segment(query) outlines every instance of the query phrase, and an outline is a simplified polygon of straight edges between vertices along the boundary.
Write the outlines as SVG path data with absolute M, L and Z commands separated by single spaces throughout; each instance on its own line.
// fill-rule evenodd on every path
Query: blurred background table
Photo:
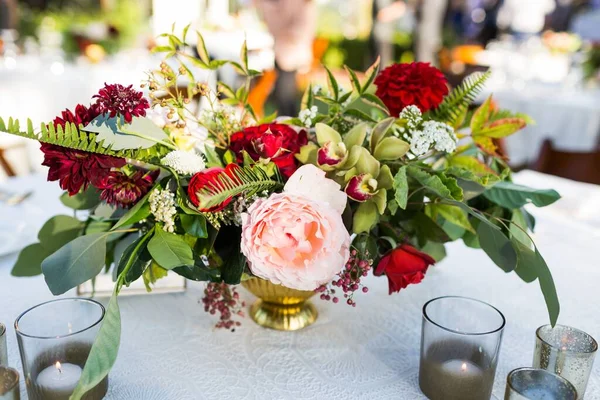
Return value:
M 191 400 L 215 398 L 260 399 L 425 399 L 417 386 L 422 305 L 430 298 L 445 295 L 459 295 L 477 298 L 495 305 L 505 314 L 507 322 L 494 389 L 494 399 L 503 399 L 506 375 L 514 368 L 532 365 L 535 329 L 548 321 L 544 301 L 537 285 L 528 285 L 496 268 L 482 251 L 470 249 L 459 242 L 448 245 L 448 258 L 430 269 L 424 281 L 388 298 L 386 279 L 369 278 L 369 293 L 358 296 L 356 309 L 315 299 L 320 315 L 316 323 L 304 330 L 292 333 L 265 330 L 246 318 L 235 333 L 213 329 L 215 321 L 198 303 L 202 295 L 203 284 L 192 284 L 185 293 L 120 297 L 123 328 L 119 357 L 110 377 L 109 400 Z M 563 194 L 563 199 L 549 207 L 535 210 L 537 224 L 534 238 L 553 273 L 561 302 L 560 323 L 575 326 L 600 339 L 600 320 L 597 315 L 597 305 L 600 301 L 597 283 L 600 278 L 596 248 L 600 237 L 600 212 L 597 207 L 600 188 L 524 170 L 514 177 L 517 182 L 537 187 L 553 187 Z M 18 247 L 35 240 L 35 234 L 46 216 L 67 211 L 58 200 L 59 188 L 40 174 L 8 180 L 0 189 L 14 191 L 33 191 L 32 197 L 15 207 L 0 205 L 1 232 L 12 233 L 11 226 L 23 232 Z M 10 364 L 21 368 L 12 322 L 21 312 L 52 297 L 41 277 L 17 279 L 9 276 L 16 254 L 0 256 L 0 320 L 7 325 Z M 600 400 L 600 362 L 596 362 L 585 400 Z M 250 303 L 252 296 L 244 291 L 243 295 Z M 9 215 L 22 217 L 11 221 Z

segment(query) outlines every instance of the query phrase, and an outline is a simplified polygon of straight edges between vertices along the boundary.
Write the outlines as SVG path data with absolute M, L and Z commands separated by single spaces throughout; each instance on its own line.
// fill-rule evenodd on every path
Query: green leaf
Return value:
M 353 232 L 357 234 L 370 231 L 372 227 L 374 227 L 378 221 L 379 215 L 377 210 L 377 206 L 372 202 L 368 201 L 360 204 L 355 213 L 353 219 Z
M 368 125 L 364 123 L 361 123 L 354 126 L 344 137 L 343 141 L 345 145 L 348 150 L 355 146 L 362 146 L 366 138 L 367 134 Z
M 125 270 L 126 274 L 122 277 L 122 281 L 126 286 L 138 279 L 149 265 L 152 260 L 152 258 L 147 249 L 148 243 L 152 236 L 152 230 L 144 235 L 138 238 L 126 248 L 118 263 L 117 270 L 117 275 L 120 277 Z
M 376 96 L 370 93 L 363 93 L 361 96 L 361 100 L 368 105 L 372 106 L 381 111 L 386 115 L 389 116 L 389 111 L 388 109 L 382 101 Z
M 441 173 L 437 175 L 431 174 L 415 166 L 409 166 L 407 171 L 410 176 L 416 180 L 423 186 L 425 187 L 427 191 L 445 199 L 462 200 L 463 195 L 462 190 L 458 185 L 456 179 L 447 177 Z
M 394 183 L 393 187 L 395 191 L 395 200 L 398 206 L 402 209 L 406 209 L 407 204 L 408 190 L 409 189 L 408 184 L 406 172 L 407 168 L 406 166 L 402 166 L 398 171 L 394 178 Z
M 484 126 L 477 131 L 472 133 L 473 136 L 482 136 L 492 138 L 503 138 L 511 135 L 522 129 L 526 126 L 526 120 L 519 118 L 506 118 L 504 119 L 500 119 L 493 122 Z
M 492 96 L 489 96 L 481 106 L 474 112 L 470 122 L 470 126 L 471 132 L 478 132 L 484 125 L 488 121 L 490 116 Z
M 531 249 L 533 247 L 533 243 L 530 238 L 528 234 L 526 233 L 527 229 L 527 223 L 524 215 L 521 210 L 517 209 L 518 210 L 513 210 L 510 227 L 510 234 L 511 238 L 514 238 L 523 244 L 527 247 Z
M 452 167 L 459 167 L 475 174 L 478 176 L 486 176 L 491 174 L 496 175 L 494 171 L 484 163 L 473 157 L 464 155 L 459 155 L 451 157 L 448 161 L 448 165 Z
M 452 126 L 463 116 L 465 111 L 476 98 L 483 88 L 486 81 L 491 75 L 491 71 L 483 73 L 476 72 L 465 79 L 460 86 L 454 89 L 432 113 L 433 120 L 444 121 Z
M 41 265 L 44 259 L 52 253 L 47 250 L 39 243 L 34 243 L 22 249 L 14 266 L 11 271 L 11 275 L 17 277 L 28 277 L 40 275 L 42 272 Z
M 373 82 L 378 73 L 380 64 L 380 57 L 378 57 L 374 63 L 369 67 L 365 73 L 366 78 L 364 82 L 363 81 L 362 92 L 363 93 L 368 90 L 368 89 Z
M 197 30 L 197 44 L 196 48 L 199 55 L 201 61 L 205 64 L 209 64 L 210 62 L 210 57 L 205 45 L 205 43 L 202 35 Z
M 180 219 L 183 227 L 187 234 L 199 238 L 207 238 L 208 234 L 206 222 L 206 218 L 201 215 L 180 215 Z
M 436 262 L 440 262 L 442 260 L 446 257 L 446 252 L 444 244 L 430 241 L 428 241 L 420 250 L 425 253 L 432 257 Z
M 553 327 L 555 326 L 560 312 L 560 306 L 553 278 L 545 261 L 539 252 L 539 251 L 536 247 L 535 253 L 536 257 L 535 259 L 536 263 L 534 264 L 537 272 L 539 284 L 543 294 L 549 314 L 550 322 Z
M 216 166 L 220 167 L 224 167 L 224 165 L 221 160 L 221 159 L 218 154 L 213 147 L 206 145 L 204 147 L 204 154 L 206 155 L 207 161 L 207 167 L 212 167 Z
M 373 127 L 371 134 L 370 141 L 370 149 L 373 154 L 376 148 L 379 143 L 387 134 L 392 125 L 395 123 L 395 118 L 391 117 L 383 120 Z
M 148 202 L 149 197 L 152 192 L 156 186 L 155 186 L 141 199 L 130 209 L 125 213 L 113 227 L 112 230 L 115 230 L 122 227 L 131 225 L 136 223 L 142 220 L 147 218 L 150 214 L 150 208 Z
M 375 259 L 378 257 L 378 248 L 376 240 L 371 236 L 365 233 L 356 235 L 358 236 L 353 240 L 352 245 L 357 251 L 361 256 L 370 258 Z
M 333 99 L 337 101 L 339 98 L 339 86 L 337 81 L 331 71 L 325 66 L 323 66 L 326 71 L 327 75 L 327 82 L 329 90 L 330 93 Z
M 248 63 L 248 53 L 247 44 L 246 40 L 244 40 L 240 53 L 240 58 L 244 71 L 248 71 L 249 70 Z
M 511 243 L 517 255 L 517 265 L 514 271 L 525 283 L 531 283 L 537 279 L 537 272 L 535 266 L 537 259 L 536 252 L 512 236 Z
M 357 75 L 355 71 L 354 71 L 350 68 L 348 66 L 344 65 L 344 67 L 347 72 L 349 76 L 350 80 L 353 90 L 360 94 L 361 91 L 361 85 Z
M 105 257 L 106 251 L 107 233 L 97 233 L 79 237 L 68 243 L 53 254 L 46 258 L 42 263 L 42 270 L 47 284 L 49 288 L 54 295 L 62 294 L 71 289 L 93 278 L 99 274 L 104 266 Z
M 38 239 L 40 243 L 49 253 L 53 253 L 63 246 L 76 238 L 81 234 L 84 223 L 75 218 L 64 215 L 58 215 L 49 219 L 42 227 L 38 233 Z
M 315 126 L 317 141 L 321 147 L 322 146 L 329 142 L 336 144 L 342 142 L 342 139 L 339 133 L 328 125 L 321 123 L 317 123 Z
M 239 284 L 246 264 L 246 258 L 239 248 L 239 241 L 236 241 L 234 245 L 232 250 L 228 252 L 226 256 L 223 259 L 223 265 L 221 268 L 221 277 L 224 282 L 230 284 Z
M 85 235 L 89 234 L 107 232 L 111 229 L 114 224 L 114 221 L 98 220 L 92 219 L 90 218 L 85 229 Z
M 347 119 L 355 120 L 364 122 L 375 123 L 376 121 L 370 116 L 364 112 L 360 110 L 356 109 L 347 109 L 343 112 L 344 116 L 348 117 Z
M 168 270 L 185 265 L 194 265 L 194 262 L 192 250 L 182 237 L 171 233 L 166 232 L 161 228 L 157 226 L 154 235 L 148 244 L 148 250 L 155 261 L 162 267 Z
M 434 221 L 425 214 L 420 212 L 414 215 L 413 220 L 413 225 L 417 231 L 417 236 L 420 242 L 423 246 L 427 241 L 442 242 L 447 242 L 451 240 L 447 233 Z
M 492 229 L 500 230 L 500 228 L 491 222 L 477 210 L 473 209 L 466 204 L 459 201 L 451 200 L 444 200 L 443 203 L 453 205 L 461 208 L 472 216 L 476 218 L 481 222 L 482 222 Z
M 467 214 L 463 209 L 451 205 L 445 204 L 431 204 L 427 207 L 431 209 L 431 211 L 433 216 L 435 217 L 439 215 L 447 221 L 457 226 L 465 229 L 474 233 L 475 232 L 469 221 Z
M 117 123 L 121 117 L 111 117 L 107 114 L 101 114 L 83 128 L 84 131 L 96 133 L 96 142 L 103 142 L 103 147 L 109 147 L 113 150 L 136 149 L 147 149 L 157 144 L 157 141 L 163 141 L 168 139 L 167 134 L 151 120 L 145 117 L 132 117 L 131 124 L 124 124 L 119 128 Z M 143 138 L 132 133 L 143 135 Z
M 78 210 L 88 210 L 93 208 L 100 204 L 100 194 L 93 186 L 89 186 L 86 190 L 73 196 L 69 196 L 67 192 L 63 193 L 60 197 L 60 201 L 66 206 L 73 209 Z
M 80 400 L 87 392 L 95 387 L 106 377 L 116 361 L 120 343 L 121 325 L 121 319 L 117 296 L 118 296 L 116 287 L 109 302 L 99 331 L 86 362 L 78 384 L 69 400 Z
M 496 265 L 506 272 L 513 271 L 517 265 L 517 255 L 511 243 L 511 242 L 501 230 L 492 229 L 486 224 L 479 224 L 477 231 L 481 247 Z
M 406 142 L 398 138 L 394 137 L 387 137 L 382 139 L 376 147 L 373 156 L 378 160 L 382 161 L 393 160 L 397 160 L 404 156 L 408 152 L 410 145 Z
M 543 190 L 534 189 L 524 186 L 515 184 L 511 182 L 504 181 L 498 183 L 484 192 L 483 194 L 486 198 L 499 205 L 509 209 L 513 209 L 520 208 L 526 204 L 532 203 L 538 207 L 543 207 L 551 204 L 561 198 L 557 191 L 551 189 Z
M 151 293 L 152 289 L 151 285 L 156 283 L 160 279 L 164 278 L 168 275 L 168 271 L 161 267 L 156 263 L 152 262 L 149 267 L 145 269 L 142 275 L 143 281 L 147 291 Z M 179 267 L 178 269 L 183 267 Z

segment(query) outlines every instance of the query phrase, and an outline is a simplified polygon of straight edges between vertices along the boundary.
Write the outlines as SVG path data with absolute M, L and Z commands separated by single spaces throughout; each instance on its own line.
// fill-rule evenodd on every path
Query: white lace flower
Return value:
M 205 169 L 205 163 L 203 158 L 195 151 L 174 150 L 161 159 L 162 164 L 171 168 L 180 174 L 185 175 L 192 175 Z
M 318 109 L 316 106 L 313 106 L 309 109 L 305 109 L 300 111 L 299 116 L 300 121 L 309 129 L 312 125 L 313 120 L 315 119 L 317 115 Z
M 451 153 L 455 151 L 457 142 L 457 138 L 452 127 L 444 123 L 435 121 L 426 121 L 423 125 L 425 133 L 432 138 L 430 139 L 435 143 L 434 148 L 438 151 L 442 151 L 447 153 Z
M 177 213 L 175 205 L 174 194 L 168 190 L 158 189 L 150 193 L 149 200 L 150 210 L 158 222 L 163 222 L 163 230 L 173 233 L 174 231 L 174 218 Z
M 422 114 L 420 110 L 417 106 L 413 105 L 409 105 L 404 108 L 399 115 L 399 118 L 407 121 L 407 126 L 408 130 L 412 130 L 417 129 L 420 124 L 421 124 L 423 120 L 422 118 Z

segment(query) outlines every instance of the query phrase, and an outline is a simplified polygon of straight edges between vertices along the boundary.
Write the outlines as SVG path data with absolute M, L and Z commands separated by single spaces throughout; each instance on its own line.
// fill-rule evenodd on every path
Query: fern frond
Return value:
M 468 108 L 470 104 L 474 101 L 483 88 L 484 85 L 491 75 L 491 71 L 486 71 L 485 73 L 479 72 L 474 73 L 465 79 L 461 85 L 451 91 L 450 93 L 438 107 L 437 109 L 433 110 L 431 114 L 433 119 L 443 121 L 453 126 Z
M 147 149 L 140 149 L 114 150 L 109 146 L 104 147 L 104 141 L 96 142 L 96 133 L 89 133 L 82 130 L 82 126 L 78 127 L 72 123 L 67 123 L 64 128 L 59 125 L 56 126 L 52 123 L 41 123 L 39 133 L 34 130 L 32 121 L 28 118 L 26 131 L 22 131 L 19 120 L 10 117 L 7 123 L 0 117 L 0 131 L 45 143 L 52 144 L 71 149 L 129 159 L 141 162 L 155 164 L 159 164 L 160 159 L 171 150 L 166 147 L 158 144 Z
M 279 176 L 272 178 L 262 168 L 255 166 L 254 167 L 248 166 L 241 167 L 235 164 L 229 164 L 225 169 L 215 176 L 208 177 L 204 184 L 196 193 L 200 210 L 207 210 L 225 203 L 229 199 L 243 193 L 245 196 L 250 197 L 265 190 L 272 190 L 284 186 Z

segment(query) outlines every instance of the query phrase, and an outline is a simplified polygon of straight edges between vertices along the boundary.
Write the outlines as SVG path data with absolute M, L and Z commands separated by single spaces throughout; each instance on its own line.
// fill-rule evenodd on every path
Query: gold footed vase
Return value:
M 250 316 L 258 325 L 267 328 L 284 331 L 293 331 L 298 330 L 310 325 L 316 321 L 318 313 L 315 307 L 308 299 L 314 295 L 315 291 L 301 291 L 274 284 L 269 281 L 258 278 L 253 278 L 242 282 L 242 286 L 259 298 L 250 306 Z

